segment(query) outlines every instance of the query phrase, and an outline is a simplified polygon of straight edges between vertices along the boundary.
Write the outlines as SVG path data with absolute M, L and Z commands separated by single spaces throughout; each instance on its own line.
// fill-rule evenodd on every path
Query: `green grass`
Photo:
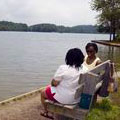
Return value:
M 111 100 L 106 99 L 103 99 L 101 103 L 97 103 L 91 110 L 86 118 L 86 120 L 120 120 L 120 107 L 119 107 L 115 105 L 111 105 L 113 104 L 109 101 Z
M 111 97 L 112 101 L 112 104 L 116 105 L 120 107 L 120 77 L 118 80 L 118 91 L 116 93 L 112 93 L 110 97 Z
M 101 103 L 98 103 L 92 107 L 87 117 L 86 116 L 86 120 L 120 120 L 120 86 L 119 88 L 120 84 L 120 79 L 119 77 L 118 82 L 119 87 L 118 85 L 118 91 L 115 93 L 110 94 L 110 97 L 111 101 L 108 99 L 103 99 Z

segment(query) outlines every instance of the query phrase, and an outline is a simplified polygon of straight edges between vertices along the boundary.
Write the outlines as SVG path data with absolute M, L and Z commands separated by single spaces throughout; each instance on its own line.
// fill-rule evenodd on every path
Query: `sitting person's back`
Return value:
M 78 87 L 78 82 L 80 74 L 86 72 L 87 70 L 87 68 L 82 65 L 80 65 L 82 66 L 78 69 L 74 67 L 72 67 L 68 65 L 61 65 L 58 69 L 53 79 L 60 81 L 59 85 L 55 87 L 52 87 L 52 90 L 53 88 L 56 92 L 54 96 L 55 99 L 59 102 L 63 104 L 71 104 L 78 103 L 80 99 L 78 98 L 79 99 L 75 99 L 75 94 L 76 90 Z
M 64 104 L 71 104 L 78 103 L 80 99 L 80 97 L 77 99 L 75 99 L 75 94 L 76 90 L 79 86 L 78 81 L 79 81 L 79 77 L 81 73 L 87 72 L 87 68 L 83 65 L 82 64 L 84 60 L 84 56 L 81 50 L 77 48 L 72 48 L 74 49 L 71 49 L 67 52 L 65 60 L 66 64 L 67 65 L 61 65 L 56 72 L 52 80 L 51 85 L 47 86 L 41 93 L 41 101 L 43 105 L 45 112 L 43 113 L 46 113 L 41 115 L 43 115 L 47 114 L 47 107 L 45 103 L 45 99 L 51 100 L 55 102 L 58 102 Z

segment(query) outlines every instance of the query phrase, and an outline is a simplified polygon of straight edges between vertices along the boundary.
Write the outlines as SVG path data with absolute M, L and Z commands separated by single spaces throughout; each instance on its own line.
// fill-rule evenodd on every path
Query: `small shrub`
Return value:
M 101 103 L 99 105 L 98 103 L 98 108 L 104 111 L 107 111 L 112 110 L 112 106 L 110 100 L 106 99 L 103 99 Z
M 116 37 L 116 41 L 120 42 L 120 32 Z
M 97 103 L 91 110 L 85 120 L 120 120 L 119 118 L 120 114 L 120 107 L 116 106 L 113 106 L 110 101 L 111 100 L 105 99 L 103 99 L 101 103 Z

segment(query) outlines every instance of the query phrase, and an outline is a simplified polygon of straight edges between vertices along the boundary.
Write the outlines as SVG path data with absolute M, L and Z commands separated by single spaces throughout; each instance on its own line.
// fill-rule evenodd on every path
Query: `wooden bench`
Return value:
M 97 66 L 92 70 L 84 74 L 80 74 L 79 83 L 80 86 L 79 87 L 76 91 L 75 98 L 79 98 L 77 97 L 81 96 L 80 101 L 78 104 L 72 105 L 65 105 L 46 100 L 47 107 L 48 111 L 52 112 L 59 115 L 69 117 L 73 119 L 84 120 L 85 117 L 89 111 L 91 106 L 93 102 L 93 98 L 97 90 L 101 87 L 103 87 L 100 92 L 104 95 L 102 96 L 107 96 L 108 94 L 107 90 L 108 82 L 110 76 L 111 64 L 110 60 L 108 60 L 103 63 Z M 60 119 L 63 120 L 63 119 L 64 118 Z

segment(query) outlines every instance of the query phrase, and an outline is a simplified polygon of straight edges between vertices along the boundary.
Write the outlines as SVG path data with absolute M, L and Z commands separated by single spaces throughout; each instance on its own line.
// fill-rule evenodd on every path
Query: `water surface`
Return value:
M 109 37 L 109 35 L 103 34 L 74 34 L 68 33 L 70 34 L 64 33 L 50 33 L 28 32 L 0 32 L 0 100 L 6 99 L 12 96 L 18 95 L 35 89 L 39 88 L 48 84 L 49 84 L 51 79 L 59 65 L 64 64 L 64 59 L 65 55 L 68 50 L 69 49 L 75 47 L 81 48 L 85 55 L 85 45 L 92 40 L 107 40 Z M 119 67 L 120 69 L 120 48 L 104 46 L 105 45 L 98 45 L 99 49 L 99 53 L 98 54 L 103 61 L 109 59 L 111 59 L 116 62 L 118 68 Z

